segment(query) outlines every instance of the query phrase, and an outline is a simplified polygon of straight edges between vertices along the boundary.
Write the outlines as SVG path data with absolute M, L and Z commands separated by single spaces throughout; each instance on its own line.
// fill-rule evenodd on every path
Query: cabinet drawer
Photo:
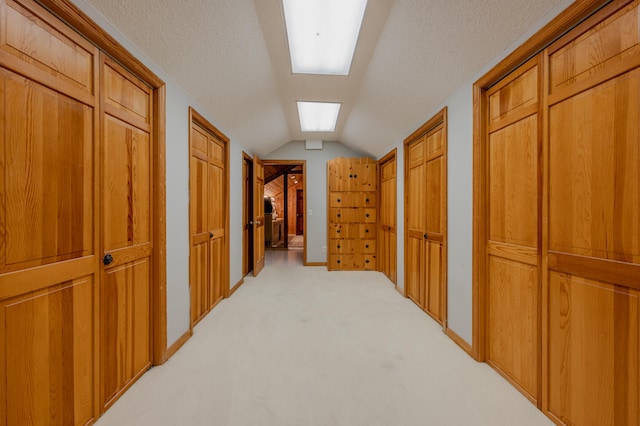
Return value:
M 355 250 L 357 253 L 368 254 L 375 254 L 376 252 L 376 240 L 357 240 Z
M 330 208 L 329 213 L 329 221 L 335 223 L 356 223 L 361 222 L 372 223 L 376 223 L 376 210 L 372 208 L 371 209 L 353 208 Z
M 353 226 L 357 226 L 358 228 L 358 233 L 357 237 L 363 240 L 366 239 L 372 239 L 376 238 L 376 225 L 372 223 L 373 224 L 368 224 L 351 225 Z
M 329 207 L 370 207 L 375 208 L 377 199 L 375 192 L 331 192 L 329 196 Z
M 328 237 L 337 239 L 350 238 L 358 238 L 361 231 L 358 224 L 337 224 L 333 223 L 329 225 L 329 233 Z M 373 228 L 373 226 L 370 227 Z
M 343 254 L 339 255 L 329 255 L 328 270 L 354 270 L 354 260 L 355 256 L 351 254 Z
M 351 239 L 331 239 L 329 242 L 329 253 L 338 254 L 353 254 L 355 250 L 356 245 L 355 240 Z
M 358 254 L 354 256 L 354 268 L 357 270 L 376 270 L 376 256 L 373 254 Z

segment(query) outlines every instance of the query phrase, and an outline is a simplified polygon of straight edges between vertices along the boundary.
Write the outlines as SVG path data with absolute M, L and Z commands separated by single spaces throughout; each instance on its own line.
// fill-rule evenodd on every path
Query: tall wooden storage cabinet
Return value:
M 368 158 L 337 158 L 328 162 L 328 203 L 329 207 L 328 216 L 328 270 L 376 270 L 376 239 L 377 217 L 376 213 L 377 165 L 376 161 Z

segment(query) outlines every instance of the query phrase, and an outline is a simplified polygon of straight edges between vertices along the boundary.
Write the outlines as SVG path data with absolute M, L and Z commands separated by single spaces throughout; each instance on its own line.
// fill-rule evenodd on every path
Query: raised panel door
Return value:
M 265 237 L 264 200 L 264 169 L 263 162 L 255 155 L 254 162 L 254 217 L 253 221 L 254 237 L 254 260 L 253 275 L 257 276 L 264 266 L 265 262 Z
M 94 98 L 85 97 L 81 100 L 41 83 L 0 68 L 0 200 L 0 351 L 0 424 L 85 424 L 97 417 L 96 373 L 97 319 L 96 212 L 97 175 L 94 124 L 97 120 Z
M 150 111 L 151 107 L 136 107 L 136 113 L 123 106 L 138 105 L 138 101 L 130 103 L 131 99 L 138 99 L 142 96 L 150 105 L 151 101 L 151 89 L 141 83 L 127 71 L 103 56 L 102 61 L 102 83 L 101 104 L 103 109 L 102 122 L 103 179 L 102 186 L 102 238 L 104 271 L 102 277 L 101 300 L 101 375 L 102 379 L 101 402 L 104 409 L 111 405 L 151 364 L 151 286 L 152 260 L 151 225 L 153 193 L 152 188 L 152 157 L 150 123 L 140 117 L 140 111 Z

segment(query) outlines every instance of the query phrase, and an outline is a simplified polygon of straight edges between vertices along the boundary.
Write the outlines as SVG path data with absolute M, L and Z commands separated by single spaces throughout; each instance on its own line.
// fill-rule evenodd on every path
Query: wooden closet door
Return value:
M 405 271 L 406 295 L 412 299 L 439 323 L 444 324 L 446 316 L 446 254 L 447 198 L 446 194 L 447 114 L 446 107 L 405 140 L 405 214 L 406 218 L 405 247 Z
M 0 5 L 0 159 L 0 302 L 0 425 L 47 425 L 88 424 L 97 417 L 96 369 L 98 280 L 97 245 L 97 209 L 98 177 L 96 141 L 97 103 L 95 92 L 97 50 L 38 6 L 27 2 L 31 10 L 11 1 L 2 1 Z
M 106 409 L 138 378 L 151 366 L 151 321 L 152 227 L 153 203 L 151 131 L 153 127 L 152 118 L 152 90 L 130 73 L 105 56 L 101 56 L 101 83 L 103 175 L 102 190 L 102 222 L 103 244 L 102 262 L 104 269 L 102 276 L 101 321 L 102 405 Z
M 548 169 L 547 204 L 548 267 L 546 287 L 546 311 L 544 375 L 548 381 L 543 409 L 557 421 L 565 424 L 640 425 L 640 67 L 640 24 L 639 1 L 634 2 L 597 24 L 594 18 L 547 49 L 548 69 Z
M 487 362 L 509 379 L 533 402 L 538 402 L 539 366 L 539 343 L 540 337 L 538 312 L 540 293 L 539 198 L 539 182 L 540 174 L 538 162 L 540 139 L 538 130 L 539 114 L 539 81 L 540 67 L 536 58 L 515 71 L 487 92 L 489 114 L 488 163 L 488 240 L 486 244 L 488 276 L 488 321 Z
M 209 268 L 209 309 L 217 304 L 224 296 L 225 264 L 226 260 L 225 251 L 225 218 L 226 214 L 225 201 L 225 185 L 226 181 L 225 174 L 225 143 L 209 134 L 209 165 L 209 209 L 209 251 L 210 255 Z
M 396 252 L 396 165 L 395 149 L 391 157 L 381 162 L 379 167 L 380 171 L 380 213 L 379 224 L 380 228 L 379 241 L 380 248 L 379 253 L 380 270 L 393 282 L 397 283 Z
M 426 251 L 425 237 L 426 219 L 426 195 L 424 189 L 424 183 L 426 179 L 425 152 L 426 140 L 424 136 L 405 147 L 407 159 L 406 163 L 405 206 L 406 221 L 405 268 L 406 295 L 424 309 L 426 293 L 425 283 L 426 275 L 425 255 Z
M 254 256 L 253 275 L 257 276 L 263 268 L 265 264 L 265 254 L 264 199 L 264 166 L 262 161 L 256 155 L 254 158 L 254 199 L 253 226 Z
M 210 261 L 211 257 L 210 232 L 209 222 L 210 218 L 209 209 L 213 203 L 210 190 L 209 150 L 209 138 L 207 132 L 198 125 L 192 122 L 190 137 L 191 152 L 190 165 L 190 237 L 191 241 L 190 266 L 191 326 L 195 325 L 209 311 L 210 303 Z

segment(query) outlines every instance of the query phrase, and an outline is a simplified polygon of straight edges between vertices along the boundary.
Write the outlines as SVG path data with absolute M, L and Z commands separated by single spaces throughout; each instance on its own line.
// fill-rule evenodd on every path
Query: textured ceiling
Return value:
M 340 141 L 356 150 L 378 156 L 421 124 L 452 92 L 513 43 L 535 22 L 562 0 L 369 0 L 350 76 L 316 76 L 291 74 L 280 0 L 193 0 L 177 2 L 173 0 L 86 0 L 143 51 L 206 109 L 205 114 L 233 140 L 260 155 L 264 155 L 292 140 L 319 139 Z M 317 100 L 342 102 L 342 108 L 335 133 L 300 133 L 295 100 Z

